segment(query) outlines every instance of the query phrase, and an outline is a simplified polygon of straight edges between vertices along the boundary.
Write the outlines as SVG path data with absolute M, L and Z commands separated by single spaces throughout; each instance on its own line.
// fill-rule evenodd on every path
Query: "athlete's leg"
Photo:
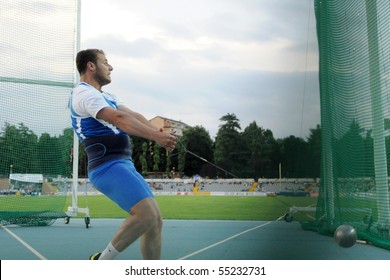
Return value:
M 162 230 L 163 221 L 161 217 L 159 208 L 155 200 L 153 200 L 154 206 L 158 216 L 159 217 L 157 223 L 142 235 L 141 240 L 141 251 L 144 258 L 145 259 L 160 259 L 161 256 L 162 238 L 161 236 Z
M 117 254 L 125 249 L 137 239 L 142 236 L 141 243 L 141 247 L 142 253 L 145 259 L 159 259 L 161 254 L 161 233 L 162 221 L 159 209 L 149 186 L 145 180 L 136 170 L 132 162 L 128 161 L 116 161 L 98 167 L 89 173 L 90 179 L 97 189 L 98 189 L 119 205 L 123 209 L 129 212 L 129 216 L 123 223 L 107 247 L 102 253 L 99 259 L 111 259 L 115 258 Z
M 159 209 L 154 199 L 152 198 L 146 198 L 136 204 L 131 210 L 130 215 L 123 223 L 120 228 L 111 241 L 112 245 L 120 252 L 127 248 L 130 245 L 137 239 L 142 236 L 141 245 L 143 256 L 146 259 L 159 259 L 161 252 L 161 233 L 162 221 Z M 144 243 L 148 241 L 148 244 Z

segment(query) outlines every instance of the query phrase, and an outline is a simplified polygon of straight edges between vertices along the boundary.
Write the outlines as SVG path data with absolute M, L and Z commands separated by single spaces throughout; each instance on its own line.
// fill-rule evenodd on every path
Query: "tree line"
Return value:
M 145 175 L 191 177 L 195 175 L 212 178 L 277 178 L 281 176 L 285 178 L 320 178 L 321 130 L 320 125 L 310 130 L 309 138 L 303 139 L 292 135 L 282 139 L 275 139 L 271 130 L 262 128 L 254 121 L 241 130 L 240 122 L 235 114 L 229 113 L 220 118 L 220 124 L 214 141 L 208 132 L 203 126 L 196 126 L 185 130 L 173 152 L 168 152 L 154 143 L 138 137 L 132 137 L 133 151 L 133 160 L 138 171 Z M 23 124 L 15 125 L 5 123 L 0 133 L 0 176 L 6 176 L 10 173 L 38 173 L 50 176 L 57 176 L 72 177 L 73 146 L 73 132 L 72 128 L 65 129 L 62 135 L 55 136 L 45 133 L 39 136 Z M 79 151 L 79 177 L 87 177 L 87 159 L 81 145 Z

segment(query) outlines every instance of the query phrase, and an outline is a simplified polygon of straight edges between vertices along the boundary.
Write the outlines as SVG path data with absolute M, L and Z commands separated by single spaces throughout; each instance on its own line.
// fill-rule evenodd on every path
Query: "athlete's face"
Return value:
M 102 86 L 109 84 L 111 81 L 111 76 L 110 76 L 113 69 L 113 67 L 109 64 L 107 59 L 104 54 L 98 53 L 97 60 L 96 70 L 95 75 L 95 80 Z

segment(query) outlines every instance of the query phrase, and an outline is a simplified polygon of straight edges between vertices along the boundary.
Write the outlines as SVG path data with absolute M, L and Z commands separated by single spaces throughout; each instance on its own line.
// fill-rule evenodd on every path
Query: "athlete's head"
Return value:
M 111 79 L 110 75 L 113 68 L 108 62 L 104 52 L 98 49 L 87 49 L 79 52 L 76 57 L 76 64 L 78 71 L 81 76 L 86 74 L 88 72 L 91 74 L 93 79 L 98 82 L 100 86 L 103 86 L 110 83 Z

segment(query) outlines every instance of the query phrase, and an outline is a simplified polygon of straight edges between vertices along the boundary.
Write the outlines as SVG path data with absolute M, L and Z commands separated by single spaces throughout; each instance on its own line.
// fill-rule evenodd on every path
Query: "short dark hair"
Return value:
M 85 50 L 79 51 L 76 57 L 76 63 L 77 69 L 80 74 L 82 74 L 86 72 L 87 64 L 89 62 L 93 62 L 91 63 L 97 64 L 97 56 L 99 53 L 104 55 L 104 53 L 102 50 L 96 49 L 87 49 Z

